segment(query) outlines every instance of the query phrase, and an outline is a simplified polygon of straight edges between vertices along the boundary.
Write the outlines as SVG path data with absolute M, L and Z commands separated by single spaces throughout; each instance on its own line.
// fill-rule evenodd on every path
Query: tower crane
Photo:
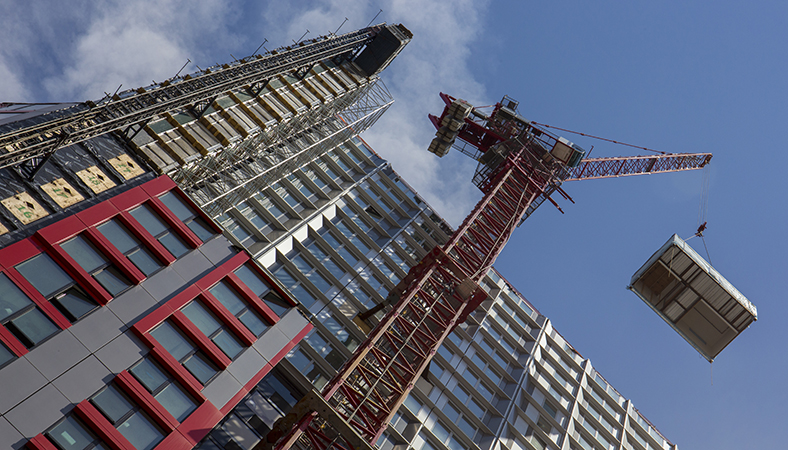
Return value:
M 484 195 L 445 245 L 433 249 L 416 265 L 388 296 L 393 306 L 321 392 L 314 391 L 299 401 L 287 415 L 280 419 L 256 449 L 372 449 L 445 338 L 488 297 L 478 284 L 490 268 L 516 227 L 546 200 L 558 206 L 551 196 L 556 193 L 571 201 L 560 185 L 566 181 L 692 170 L 704 167 L 713 156 L 709 153 L 665 154 L 629 157 L 583 159 L 585 152 L 582 148 L 517 115 L 517 102 L 507 97 L 495 104 L 490 115 L 462 100 L 440 94 L 446 105 L 440 116 L 428 116 L 438 130 L 428 150 L 442 157 L 452 146 L 480 161 L 473 179 Z

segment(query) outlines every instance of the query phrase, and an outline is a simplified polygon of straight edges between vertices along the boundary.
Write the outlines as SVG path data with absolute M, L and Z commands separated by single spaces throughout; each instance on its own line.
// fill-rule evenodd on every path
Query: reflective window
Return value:
M 155 447 L 165 436 L 162 432 L 145 413 L 114 385 L 110 385 L 91 398 L 91 402 L 137 450 L 149 450 Z
M 59 311 L 65 315 L 69 321 L 74 322 L 98 306 L 96 302 L 85 293 L 65 271 L 61 268 L 47 255 L 42 253 L 16 266 L 17 271 L 24 277 L 48 300 L 57 307 Z M 104 279 L 108 286 L 115 287 L 113 276 L 109 276 L 96 278 L 100 281 Z M 79 257 L 77 261 L 92 265 L 91 255 L 84 257 Z M 97 272 L 102 271 L 98 268 Z M 111 294 L 115 295 L 111 290 Z
M 259 297 L 264 300 L 266 304 L 277 316 L 282 317 L 292 306 L 277 293 L 270 288 L 267 282 L 262 279 L 254 269 L 245 265 L 238 268 L 235 273 L 247 287 L 248 287 Z
M 0 321 L 26 348 L 31 348 L 54 334 L 59 330 L 50 319 L 46 317 L 30 299 L 4 274 L 0 274 Z
M 9 349 L 8 350 L 4 344 L 0 344 L 0 369 L 4 366 L 9 362 L 15 359 L 16 357 Z
M 117 221 L 113 219 L 95 228 L 103 235 L 141 271 L 148 277 L 162 267 L 161 263 L 142 245 L 138 239 L 129 232 L 127 228 Z
M 248 201 L 240 203 L 237 207 L 238 211 L 255 227 L 264 235 L 271 232 L 275 229 L 272 224 L 260 214 L 254 205 L 253 205 Z
M 215 233 L 211 227 L 188 205 L 187 205 L 179 195 L 172 191 L 170 191 L 159 197 L 163 204 L 174 213 L 177 218 L 183 222 L 196 234 L 198 238 L 204 242 L 211 238 Z
M 212 341 L 231 359 L 237 357 L 244 348 L 230 330 L 226 329 L 224 324 L 215 317 L 207 308 L 197 301 L 192 301 L 181 309 L 185 316 L 204 334 Z
M 256 336 L 260 336 L 270 325 L 253 309 L 246 302 L 234 289 L 224 282 L 220 282 L 208 291 L 215 297 L 227 308 L 230 313 L 237 317 L 246 328 Z
M 218 369 L 216 367 L 201 350 L 197 348 L 191 340 L 187 338 L 172 324 L 167 320 L 150 332 L 153 337 L 180 363 L 200 382 L 204 385 L 218 373 Z
M 221 223 L 222 227 L 232 234 L 244 247 L 248 247 L 260 241 L 259 240 L 256 235 L 245 228 L 236 218 L 231 216 L 228 214 L 222 214 L 216 220 Z
M 310 355 L 302 349 L 299 343 L 287 356 L 288 360 L 318 389 L 322 389 L 328 381 L 328 377 L 314 361 Z
M 272 270 L 273 273 L 278 280 L 294 295 L 297 300 L 308 309 L 312 307 L 317 302 L 317 298 L 312 294 L 309 291 L 300 281 L 283 266 L 280 266 L 279 268 Z
M 103 255 L 96 249 L 94 245 L 81 235 L 79 235 L 61 244 L 61 248 L 67 252 L 73 259 L 114 297 L 130 287 L 131 283 L 126 276 Z
M 178 235 L 173 232 L 165 223 L 158 214 L 156 214 L 148 205 L 142 205 L 129 211 L 130 215 L 135 219 L 174 256 L 177 258 L 187 253 L 189 249 Z
M 104 449 L 108 448 L 78 419 L 71 413 L 43 434 L 58 446 L 58 448 L 65 450 L 77 450 Z
M 334 369 L 338 370 L 345 361 L 345 357 L 341 352 L 334 348 L 327 338 L 322 335 L 319 331 L 314 330 L 304 339 L 315 351 L 319 355 L 325 359 Z
M 182 389 L 179 384 L 154 362 L 149 358 L 145 358 L 139 363 L 132 367 L 129 371 L 164 407 L 177 420 L 181 422 L 192 412 L 196 409 L 197 405 L 193 398 Z

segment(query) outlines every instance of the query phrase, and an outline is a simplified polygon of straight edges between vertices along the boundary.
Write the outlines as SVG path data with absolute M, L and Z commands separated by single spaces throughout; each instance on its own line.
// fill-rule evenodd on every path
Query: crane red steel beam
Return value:
M 412 268 L 401 284 L 403 294 L 400 299 L 318 396 L 314 395 L 303 400 L 281 421 L 276 424 L 268 439 L 255 448 L 275 448 L 350 449 L 375 443 L 398 408 L 405 400 L 443 341 L 488 295 L 477 284 L 490 268 L 527 210 L 540 203 L 554 191 L 568 174 L 561 162 L 542 162 L 539 157 L 545 150 L 532 141 L 517 139 L 504 143 L 508 157 L 490 175 L 484 189 L 485 195 L 443 248 L 436 247 L 416 266 Z
M 515 228 L 541 204 L 556 191 L 569 198 L 559 185 L 565 180 L 613 177 L 646 173 L 698 169 L 710 160 L 711 154 L 693 154 L 614 158 L 572 159 L 583 151 L 570 143 L 533 126 L 513 112 L 504 112 L 502 118 L 496 117 L 503 106 L 499 102 L 490 116 L 482 117 L 487 122 L 483 125 L 463 117 L 464 124 L 485 128 L 469 134 L 455 125 L 455 134 L 490 157 L 480 158 L 478 186 L 485 195 L 442 248 L 436 247 L 417 265 L 413 267 L 391 294 L 399 299 L 321 393 L 314 392 L 303 399 L 284 417 L 277 422 L 264 440 L 254 446 L 255 450 L 284 449 L 372 449 L 448 334 L 486 299 L 487 295 L 478 285 L 504 247 Z M 441 118 L 430 116 L 440 134 L 446 125 L 440 126 L 455 100 L 442 94 L 447 105 Z M 495 142 L 491 144 L 478 136 L 490 136 Z
M 655 173 L 675 172 L 679 171 L 694 170 L 704 167 L 712 158 L 712 153 L 681 153 L 679 154 L 645 155 L 620 157 L 590 158 L 581 160 L 578 166 L 570 169 L 570 176 L 564 181 L 572 181 L 576 180 L 610 178 Z

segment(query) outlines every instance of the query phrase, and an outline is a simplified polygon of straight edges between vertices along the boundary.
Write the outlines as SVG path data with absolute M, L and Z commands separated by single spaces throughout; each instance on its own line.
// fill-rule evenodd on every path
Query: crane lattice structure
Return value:
M 273 429 L 257 449 L 372 449 L 443 341 L 488 295 L 477 284 L 490 268 L 518 224 L 546 200 L 558 205 L 550 196 L 556 192 L 569 199 L 561 187 L 563 181 L 699 169 L 709 162 L 711 154 L 678 154 L 628 158 L 603 158 L 582 160 L 583 150 L 570 142 L 533 125 L 516 114 L 516 105 L 506 98 L 496 105 L 492 114 L 485 115 L 465 102 L 441 94 L 447 105 L 440 117 L 430 116 L 439 131 L 429 150 L 444 155 L 458 138 L 474 149 L 471 154 L 480 161 L 474 180 L 485 195 L 444 246 L 434 248 L 418 265 L 414 266 L 392 293 L 399 299 L 321 393 L 313 392 L 300 401 Z

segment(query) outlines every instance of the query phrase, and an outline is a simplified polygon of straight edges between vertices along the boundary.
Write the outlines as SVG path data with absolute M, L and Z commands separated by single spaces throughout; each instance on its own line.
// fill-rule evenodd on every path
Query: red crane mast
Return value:
M 492 114 L 487 115 L 463 101 L 441 94 L 446 106 L 441 117 L 429 116 L 439 131 L 429 150 L 442 157 L 452 146 L 480 161 L 473 181 L 485 195 L 443 247 L 436 247 L 417 264 L 390 294 L 393 306 L 321 393 L 313 392 L 300 401 L 288 414 L 277 422 L 267 437 L 255 449 L 372 449 L 396 411 L 405 400 L 443 341 L 488 295 L 477 285 L 490 268 L 516 227 L 546 200 L 558 206 L 550 197 L 555 192 L 570 200 L 560 186 L 563 181 L 698 169 L 710 161 L 711 153 L 675 154 L 635 157 L 582 159 L 584 151 L 572 143 L 530 123 L 515 113 L 517 104 L 507 97 L 495 105 Z M 454 145 L 458 137 L 464 144 Z

